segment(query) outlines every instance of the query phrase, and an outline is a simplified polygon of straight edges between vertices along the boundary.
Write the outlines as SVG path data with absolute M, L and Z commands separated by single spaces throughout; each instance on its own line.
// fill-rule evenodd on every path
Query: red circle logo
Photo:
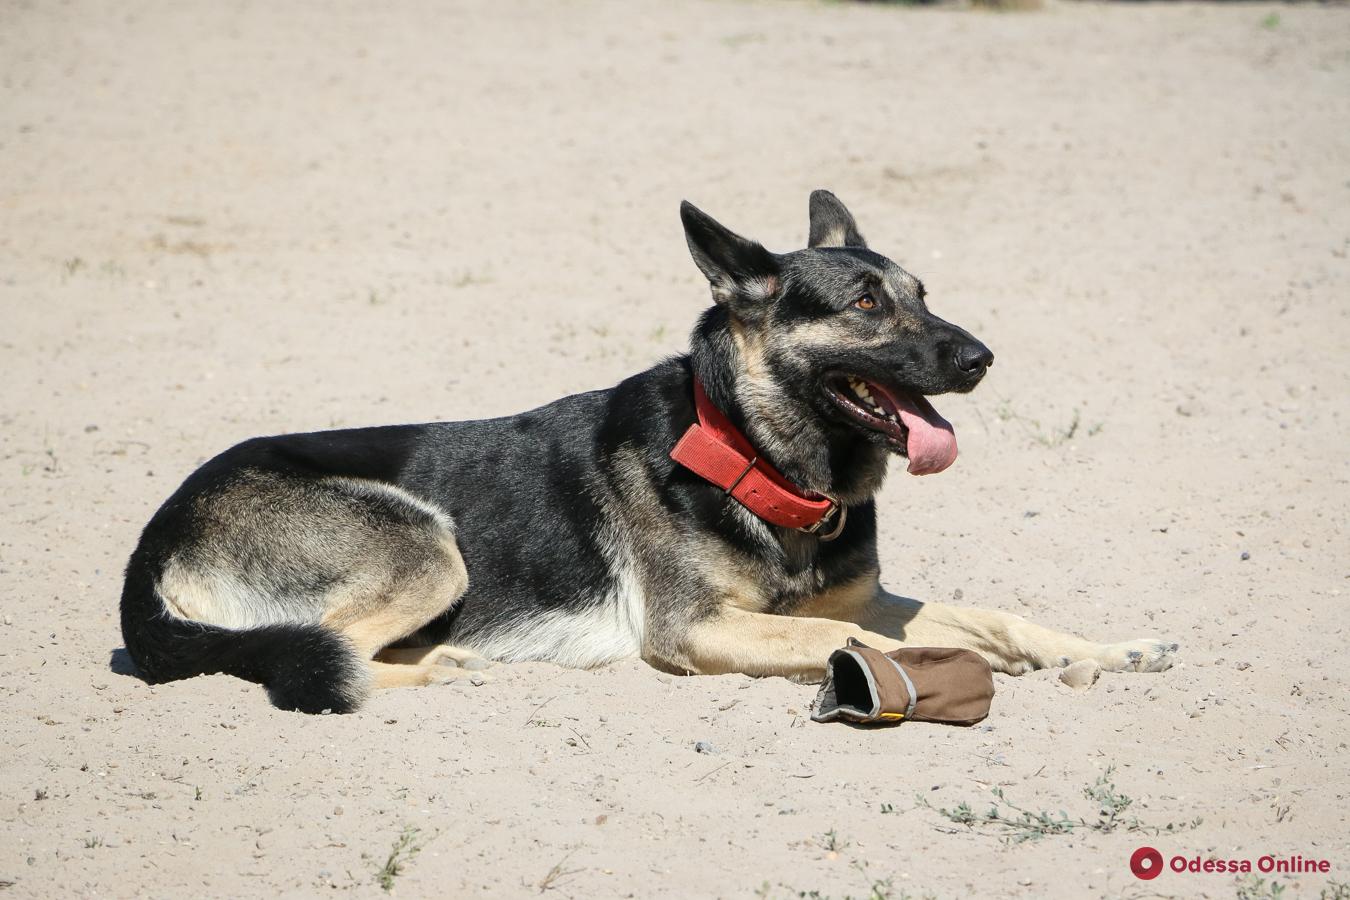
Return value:
M 1130 858 L 1130 867 L 1133 874 L 1141 880 L 1150 880 L 1156 878 L 1163 869 L 1163 857 L 1155 848 L 1144 846 L 1137 849 Z

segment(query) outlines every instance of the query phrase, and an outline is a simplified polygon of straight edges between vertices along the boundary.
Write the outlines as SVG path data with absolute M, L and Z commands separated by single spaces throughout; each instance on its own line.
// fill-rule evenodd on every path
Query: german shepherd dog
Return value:
M 121 603 L 122 630 L 130 656 L 151 682 L 224 672 L 265 685 L 277 707 L 314 713 L 353 711 L 374 688 L 442 683 L 490 661 L 538 660 L 589 668 L 634 655 L 669 673 L 775 676 L 819 681 L 830 653 L 853 637 L 884 651 L 911 645 L 971 648 L 999 671 L 1015 674 L 1090 658 L 1109 671 L 1160 671 L 1170 666 L 1177 644 L 1151 639 L 1102 644 L 1033 624 L 1011 614 L 922 603 L 889 594 L 880 587 L 874 501 L 893 455 L 906 456 L 911 474 L 938 472 L 956 458 L 955 435 L 924 397 L 974 389 L 994 359 L 983 343 L 928 311 L 921 282 L 868 248 L 849 212 L 833 194 L 819 190 L 810 197 L 809 248 L 780 255 L 736 234 L 686 202 L 680 210 L 688 246 L 716 301 L 693 330 L 690 351 L 602 390 L 575 395 L 515 416 L 479 421 L 364 428 L 251 439 L 206 462 L 157 510 L 129 561 Z M 738 484 L 718 484 L 672 458 L 672 450 L 704 413 L 696 396 L 753 457 L 744 469 L 769 491 L 829 508 L 811 528 L 773 524 Z

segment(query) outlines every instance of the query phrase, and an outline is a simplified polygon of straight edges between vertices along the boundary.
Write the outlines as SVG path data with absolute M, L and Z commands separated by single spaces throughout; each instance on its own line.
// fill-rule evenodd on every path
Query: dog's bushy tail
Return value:
M 237 630 L 184 620 L 170 615 L 157 586 L 157 567 L 138 549 L 128 565 L 121 603 L 122 631 L 128 653 L 149 682 L 163 682 L 222 672 L 266 686 L 272 703 L 280 708 L 310 713 L 346 713 L 356 710 L 369 692 L 369 670 L 344 636 L 314 624 L 284 624 Z

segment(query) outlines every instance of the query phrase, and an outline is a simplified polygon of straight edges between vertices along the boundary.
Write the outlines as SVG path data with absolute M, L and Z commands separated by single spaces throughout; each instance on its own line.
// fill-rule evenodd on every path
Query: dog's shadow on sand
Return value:
M 145 683 L 150 683 L 144 674 L 136 665 L 124 646 L 110 651 L 108 668 L 113 674 L 135 678 Z

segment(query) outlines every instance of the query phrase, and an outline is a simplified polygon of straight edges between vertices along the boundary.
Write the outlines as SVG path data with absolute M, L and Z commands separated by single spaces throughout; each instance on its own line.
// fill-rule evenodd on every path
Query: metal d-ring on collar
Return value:
M 847 518 L 847 506 L 841 503 L 839 499 L 823 492 L 816 492 L 832 503 L 832 508 L 817 521 L 811 525 L 794 529 L 800 532 L 816 535 L 827 520 L 837 513 L 837 520 L 834 526 L 827 534 L 819 535 L 819 539 L 823 542 L 833 541 L 843 532 Z

